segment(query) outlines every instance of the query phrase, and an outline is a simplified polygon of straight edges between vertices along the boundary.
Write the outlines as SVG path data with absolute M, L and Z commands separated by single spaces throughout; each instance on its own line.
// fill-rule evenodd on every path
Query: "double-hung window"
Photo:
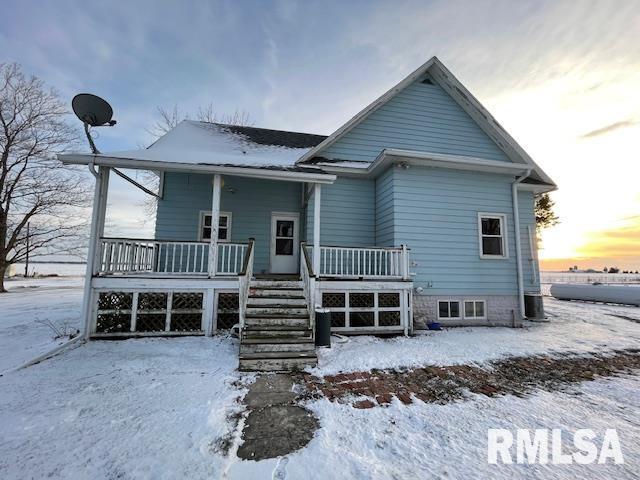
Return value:
M 220 212 L 218 226 L 218 242 L 229 242 L 231 238 L 231 221 L 232 217 L 230 212 Z M 210 212 L 201 212 L 200 216 L 199 237 L 199 241 L 207 241 L 211 239 L 212 225 L 212 216 Z
M 489 259 L 494 258 L 508 258 L 506 235 L 506 216 L 502 214 L 478 213 L 478 220 L 480 257 Z

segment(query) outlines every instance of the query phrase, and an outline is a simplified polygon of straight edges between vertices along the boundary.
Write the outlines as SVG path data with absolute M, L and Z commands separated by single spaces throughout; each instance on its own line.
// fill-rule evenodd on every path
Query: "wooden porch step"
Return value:
M 294 341 L 288 341 L 289 339 L 283 339 L 287 341 L 277 341 L 270 339 L 268 342 L 264 340 L 260 340 L 260 343 L 254 343 L 248 340 L 255 340 L 253 339 L 246 339 L 240 346 L 240 354 L 278 352 L 302 352 L 313 353 L 315 350 L 315 343 L 310 339 L 297 339 Z
M 279 327 L 281 326 L 295 328 L 309 328 L 309 320 L 301 318 L 298 319 L 294 318 L 246 318 L 245 322 L 245 326 L 258 327 L 265 329 L 268 329 L 272 327 Z
M 287 337 L 275 339 L 272 337 L 255 337 L 243 339 L 243 343 L 248 344 L 282 344 L 293 343 L 291 344 L 300 343 L 308 343 L 312 344 L 314 343 L 312 339 L 304 336 L 298 337 Z
M 283 312 L 274 311 L 260 312 L 251 312 L 247 311 L 245 315 L 245 319 L 309 319 L 309 315 L 308 311 L 297 313 L 291 312 L 287 310 Z
M 305 298 L 303 289 L 294 289 L 286 288 L 284 289 L 251 289 L 248 296 L 250 298 Z
M 303 287 L 302 281 L 294 280 L 252 280 L 250 284 L 250 289 L 261 288 L 266 289 L 281 288 L 285 288 L 302 289 Z
M 239 357 L 239 369 L 242 371 L 283 371 L 300 370 L 308 366 L 313 366 L 317 365 L 317 357 L 314 353 L 300 352 L 273 352 L 269 353 L 253 353 L 241 354 Z
M 305 305 L 301 306 L 285 305 L 247 305 L 246 310 L 246 317 L 271 316 L 301 317 L 308 318 L 308 311 Z
M 249 339 L 257 339 L 277 341 L 285 340 L 286 339 L 303 338 L 312 339 L 312 334 L 311 329 L 294 326 L 267 326 L 267 327 L 259 325 L 245 325 L 242 335 L 241 343 Z
M 256 296 L 248 296 L 248 305 L 255 306 L 291 306 L 296 307 L 298 306 L 306 308 L 307 304 L 306 300 L 304 296 L 292 296 L 288 297 L 284 296 L 277 296 L 273 297 L 263 296 L 264 297 Z

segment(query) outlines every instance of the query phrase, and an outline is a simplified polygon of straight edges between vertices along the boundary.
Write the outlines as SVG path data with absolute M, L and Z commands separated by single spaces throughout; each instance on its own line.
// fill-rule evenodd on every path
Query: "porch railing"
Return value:
M 320 267 L 317 275 L 323 277 L 356 278 L 409 279 L 409 249 L 404 245 L 400 247 L 354 247 L 320 246 Z M 311 251 L 313 247 L 306 247 Z
M 111 274 L 158 273 L 162 274 L 203 275 L 209 274 L 228 275 L 237 275 L 242 269 L 248 247 L 248 243 L 218 243 L 217 248 L 218 254 L 216 272 L 209 272 L 208 261 L 211 247 L 209 242 L 183 241 L 171 241 L 123 238 L 102 238 L 100 244 L 99 273 Z
M 239 274 L 238 281 L 239 279 L 239 314 L 240 336 L 241 336 L 244 329 L 246 308 L 250 288 L 251 280 L 253 276 L 254 252 L 254 240 L 250 238 L 247 248 L 247 253 L 244 259 L 242 269 Z
M 303 285 L 304 292 L 310 317 L 310 326 L 313 338 L 315 338 L 315 307 L 316 309 L 315 294 L 316 290 L 315 285 L 315 275 L 313 272 L 312 263 L 309 251 L 306 247 L 306 243 L 301 241 L 300 269 L 300 273 Z

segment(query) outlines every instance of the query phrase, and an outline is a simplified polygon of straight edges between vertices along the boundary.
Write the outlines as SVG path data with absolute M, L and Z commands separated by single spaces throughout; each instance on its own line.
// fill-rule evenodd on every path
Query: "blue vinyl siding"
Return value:
M 414 278 L 415 286 L 423 286 L 425 295 L 517 295 L 517 283 L 513 215 L 511 196 L 511 184 L 513 180 L 511 176 L 454 170 L 415 167 L 408 170 L 396 168 L 392 170 L 393 184 L 394 244 L 408 244 L 411 250 L 411 261 L 418 263 L 410 268 L 417 274 Z M 478 212 L 506 214 L 509 259 L 481 259 L 478 234 Z
M 529 233 L 530 226 L 534 236 L 536 235 L 535 228 L 535 200 L 533 192 L 523 191 L 519 191 L 518 196 L 518 204 L 520 219 L 521 243 L 523 274 L 523 281 L 525 292 L 540 293 L 539 272 L 539 267 L 535 260 L 535 256 L 532 257 L 532 243 L 534 248 L 536 247 L 535 240 L 532 242 Z
M 255 238 L 256 243 L 254 271 L 258 273 L 269 270 L 269 253 L 272 212 L 301 212 L 301 184 L 292 182 L 281 182 L 248 178 L 225 176 L 223 190 L 221 196 L 221 211 L 232 213 L 232 222 L 231 241 L 246 241 L 251 237 Z M 212 177 L 208 175 L 168 173 L 165 175 L 164 198 L 158 201 L 156 225 L 156 238 L 174 240 L 197 240 L 198 234 L 200 210 L 211 211 Z M 299 237 L 304 238 L 302 228 Z
M 373 161 L 384 148 L 394 148 L 448 154 L 470 156 L 499 161 L 510 161 L 501 149 L 491 140 L 465 111 L 438 85 L 430 85 L 416 82 L 398 94 L 334 144 L 322 151 L 319 155 L 334 159 Z
M 321 206 L 321 243 L 327 245 L 350 246 L 373 246 L 375 242 L 375 184 L 374 180 L 362 179 L 339 178 L 333 185 L 322 185 Z
M 375 246 L 375 181 L 367 179 L 338 178 L 334 184 L 321 186 L 321 213 L 320 217 L 321 227 L 321 245 L 353 246 Z M 307 239 L 309 243 L 313 243 L 313 195 L 311 195 L 306 213 Z
M 375 201 L 376 229 L 376 246 L 396 246 L 394 238 L 394 223 L 393 168 L 389 168 L 376 179 L 376 196 Z

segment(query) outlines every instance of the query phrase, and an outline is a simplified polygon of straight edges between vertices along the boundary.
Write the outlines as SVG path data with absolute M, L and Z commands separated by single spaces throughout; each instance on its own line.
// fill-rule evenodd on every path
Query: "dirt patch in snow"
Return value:
M 491 397 L 505 395 L 524 396 L 537 390 L 553 391 L 561 390 L 571 384 L 633 372 L 640 370 L 640 349 L 626 349 L 607 354 L 539 356 L 513 357 L 481 365 L 475 364 L 444 366 L 426 366 L 422 368 L 407 370 L 373 370 L 369 372 L 355 372 L 319 377 L 308 374 L 298 379 L 305 385 L 310 398 L 325 397 L 332 401 L 351 404 L 356 408 L 371 408 L 377 405 L 383 406 L 391 403 L 394 397 L 404 404 L 411 404 L 416 397 L 424 402 L 444 404 L 468 397 L 470 392 Z

